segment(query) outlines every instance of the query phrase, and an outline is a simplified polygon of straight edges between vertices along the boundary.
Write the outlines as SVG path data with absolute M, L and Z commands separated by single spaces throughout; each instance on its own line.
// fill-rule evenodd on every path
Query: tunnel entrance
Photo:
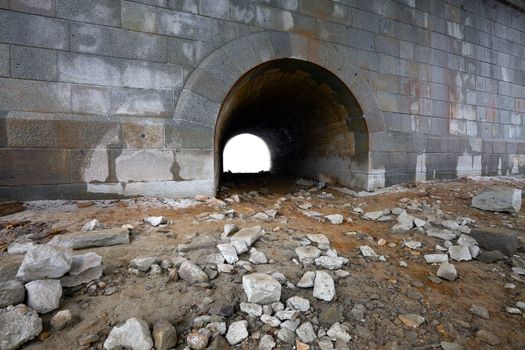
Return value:
M 254 135 L 245 133 L 234 136 L 225 145 L 223 153 L 223 172 L 240 173 L 250 173 L 269 172 L 271 165 L 271 158 L 269 149 L 266 143 L 260 138 Z
M 338 183 L 345 186 L 353 187 L 353 174 L 366 172 L 368 164 L 368 132 L 363 113 L 355 97 L 344 83 L 333 73 L 318 65 L 300 59 L 277 59 L 258 65 L 242 76 L 228 93 L 222 104 L 215 130 L 215 141 L 216 183 L 220 183 L 220 178 L 224 170 L 223 152 L 227 142 L 236 135 L 247 133 L 260 137 L 268 146 L 271 156 L 271 174 L 294 175 L 318 180 L 320 174 L 329 175 L 337 179 Z

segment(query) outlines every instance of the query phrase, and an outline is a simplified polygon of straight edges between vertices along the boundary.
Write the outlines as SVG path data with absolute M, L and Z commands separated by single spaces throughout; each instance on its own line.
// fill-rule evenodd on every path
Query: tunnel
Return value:
M 316 64 L 298 59 L 277 59 L 258 65 L 243 75 L 233 86 L 222 103 L 215 129 L 215 154 L 216 184 L 220 183 L 223 167 L 223 151 L 227 142 L 237 135 L 247 133 L 259 137 L 267 144 L 271 154 L 271 173 L 278 175 L 291 175 L 318 180 L 321 173 L 335 179 L 341 185 L 353 187 L 355 174 L 366 172 L 368 156 L 368 135 L 366 122 L 359 104 L 350 90 L 335 74 Z

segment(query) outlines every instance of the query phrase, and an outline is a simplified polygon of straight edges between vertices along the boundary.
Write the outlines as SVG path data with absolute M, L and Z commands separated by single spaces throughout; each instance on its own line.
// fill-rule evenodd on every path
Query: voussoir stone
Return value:
M 25 282 L 35 280 L 46 278 L 60 278 L 70 270 L 72 264 L 73 258 L 72 254 L 62 249 L 46 245 L 36 245 L 27 252 L 17 273 L 17 279 Z
M 270 304 L 279 301 L 281 296 L 281 285 L 275 278 L 263 273 L 255 273 L 243 276 L 243 289 L 247 296 L 248 302 L 262 304 Z

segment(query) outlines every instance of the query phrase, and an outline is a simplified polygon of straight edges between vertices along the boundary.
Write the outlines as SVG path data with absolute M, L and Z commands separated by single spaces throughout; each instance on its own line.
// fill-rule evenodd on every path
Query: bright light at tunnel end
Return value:
M 262 171 L 269 171 L 271 167 L 271 157 L 269 149 L 265 142 L 260 138 L 251 134 L 240 134 L 230 139 L 224 147 L 223 156 L 223 172 L 242 173 L 256 173 Z

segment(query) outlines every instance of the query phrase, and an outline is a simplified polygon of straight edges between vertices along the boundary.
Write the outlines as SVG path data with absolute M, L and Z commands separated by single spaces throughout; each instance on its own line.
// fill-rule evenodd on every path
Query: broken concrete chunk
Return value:
M 118 349 L 122 347 L 130 348 L 134 350 L 149 350 L 154 346 L 148 324 L 143 320 L 135 318 L 132 318 L 127 320 L 125 324 L 113 328 L 104 343 L 104 349 L 109 350 Z
M 484 190 L 480 193 L 472 198 L 472 207 L 488 211 L 516 213 L 520 211 L 522 203 L 522 190 L 503 186 L 496 186 Z
M 250 254 L 249 261 L 253 264 L 257 265 L 261 264 L 265 264 L 267 263 L 267 259 L 265 254 L 262 252 L 254 248 L 253 247 L 250 251 Z
M 234 322 L 229 326 L 228 331 L 226 335 L 227 342 L 231 345 L 236 345 L 249 336 L 249 334 L 247 328 L 247 321 L 243 320 L 235 322 Z
M 101 265 L 102 260 L 101 256 L 93 252 L 88 253 L 79 255 L 73 255 L 73 259 L 70 271 L 69 272 L 70 275 L 78 275 L 83 272 L 91 268 Z
M 62 249 L 46 245 L 37 245 L 28 251 L 17 273 L 17 279 L 23 281 L 29 281 L 46 278 L 59 278 L 69 271 L 71 267 L 73 259 L 72 254 Z
M 315 259 L 319 257 L 321 253 L 321 252 L 317 247 L 311 246 L 300 246 L 295 249 L 295 251 L 298 257 L 300 262 L 303 264 L 313 264 Z
M 181 265 L 178 272 L 179 275 L 182 279 L 191 284 L 200 283 L 204 283 L 209 282 L 208 275 L 198 266 L 189 261 L 184 261 Z
M 0 346 L 2 350 L 14 350 L 20 348 L 20 346 L 37 336 L 42 330 L 42 322 L 36 311 L 35 311 L 23 304 L 20 304 L 16 306 L 10 306 L 0 310 Z
M 398 223 L 391 227 L 390 232 L 394 234 L 401 234 L 406 232 L 412 229 L 414 225 L 414 217 L 410 215 L 405 212 L 402 212 L 398 217 L 397 219 Z
M 243 288 L 249 303 L 270 304 L 280 300 L 281 292 L 281 284 L 269 275 L 262 273 L 255 273 L 243 276 Z
M 231 241 L 232 246 L 234 247 L 237 252 L 237 254 L 242 254 L 248 251 L 248 247 L 245 242 L 246 241 L 240 240 L 235 240 Z
M 217 247 L 223 256 L 227 263 L 232 264 L 238 261 L 237 251 L 234 246 L 230 243 L 225 243 L 221 244 L 218 244 Z
M 333 278 L 325 271 L 317 271 L 314 284 L 313 296 L 317 298 L 328 302 L 333 300 L 336 294 L 335 285 Z
M 448 255 L 446 254 L 426 254 L 425 253 L 424 258 L 427 263 L 441 263 L 448 262 Z
M 332 224 L 337 225 L 342 224 L 344 220 L 344 216 L 340 214 L 331 214 L 333 215 L 328 215 L 324 217 Z
M 235 233 L 231 238 L 231 241 L 240 240 L 244 241 L 248 247 L 249 247 L 259 239 L 263 233 L 262 227 L 258 226 L 253 226 L 255 227 L 248 228 L 244 228 Z
M 59 280 L 47 279 L 49 280 L 37 280 L 29 282 L 25 286 L 27 293 L 27 305 L 40 313 L 46 313 L 58 308 L 61 296 L 62 296 L 62 287 Z
M 302 277 L 298 283 L 297 286 L 300 288 L 310 288 L 314 286 L 315 276 L 315 272 L 311 271 L 307 271 Z
M 305 343 L 312 343 L 317 337 L 313 328 L 312 324 L 310 322 L 306 322 L 302 324 L 296 329 L 296 333 L 300 340 Z
M 130 241 L 129 236 L 129 232 L 127 228 L 117 228 L 111 229 L 88 232 L 81 232 L 59 235 L 54 236 L 48 243 L 48 245 L 53 246 L 67 248 L 76 250 L 77 249 L 84 249 L 88 248 L 118 245 L 123 244 L 129 244 Z
M 342 257 L 321 256 L 315 259 L 315 264 L 320 267 L 330 270 L 334 270 L 339 269 L 347 262 L 347 259 Z
M 480 247 L 489 251 L 497 250 L 506 255 L 511 256 L 515 253 L 519 246 L 516 232 L 505 229 L 484 227 L 485 228 L 476 228 L 472 230 L 470 235 L 474 238 Z

